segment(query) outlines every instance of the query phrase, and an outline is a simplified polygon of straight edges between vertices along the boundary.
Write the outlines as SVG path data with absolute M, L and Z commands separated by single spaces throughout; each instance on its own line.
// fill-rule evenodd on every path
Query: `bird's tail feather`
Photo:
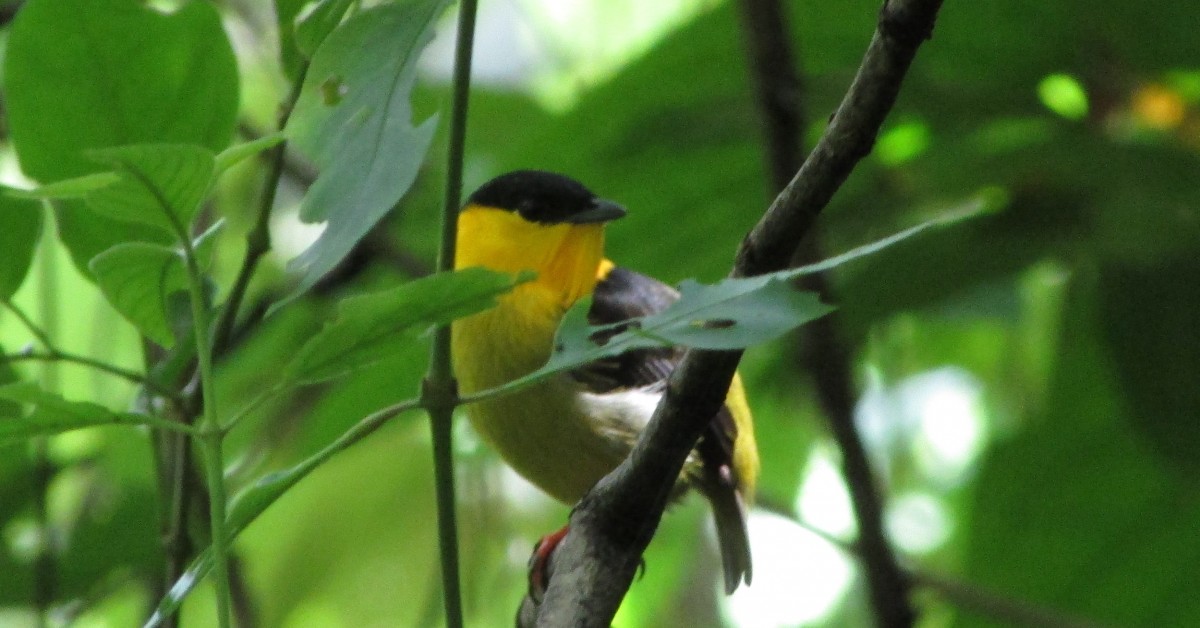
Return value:
M 732 594 L 743 581 L 749 586 L 752 578 L 752 564 L 744 501 L 739 491 L 730 486 L 717 486 L 704 491 L 712 506 L 722 561 L 726 594 Z

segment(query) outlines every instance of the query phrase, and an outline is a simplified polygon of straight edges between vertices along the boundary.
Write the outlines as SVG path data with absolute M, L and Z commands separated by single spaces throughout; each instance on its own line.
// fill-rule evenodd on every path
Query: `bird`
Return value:
M 584 297 L 592 297 L 587 319 L 592 325 L 613 324 L 662 311 L 680 297 L 675 289 L 646 275 L 618 266 L 604 255 L 605 225 L 627 214 L 621 205 L 598 197 L 583 184 L 567 176 L 540 170 L 517 170 L 489 180 L 470 195 L 458 213 L 455 268 L 481 267 L 508 274 L 536 273 L 535 277 L 498 298 L 496 307 L 458 320 L 452 326 L 452 359 L 461 394 L 468 395 L 504 384 L 542 367 L 551 355 L 556 330 L 566 311 Z M 468 404 L 465 411 L 475 431 L 518 473 L 555 499 L 573 505 L 626 457 L 655 410 L 669 375 L 682 358 L 684 348 L 667 347 L 636 350 L 593 362 L 509 394 Z M 722 559 L 725 589 L 728 594 L 753 578 L 746 518 L 760 469 L 751 416 L 741 380 L 735 375 L 722 408 L 714 415 L 676 482 L 676 496 L 695 488 L 711 503 Z M 561 539 L 565 530 L 542 541 Z M 648 244 L 660 236 L 645 236 Z

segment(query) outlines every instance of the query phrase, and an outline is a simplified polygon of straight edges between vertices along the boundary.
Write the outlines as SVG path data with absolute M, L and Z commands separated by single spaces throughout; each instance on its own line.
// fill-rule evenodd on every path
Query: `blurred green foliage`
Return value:
M 862 427 L 888 495 L 932 495 L 945 534 L 929 548 L 892 528 L 908 564 L 1006 598 L 1110 625 L 1161 626 L 1200 624 L 1189 578 L 1197 559 L 1200 374 L 1200 50 L 1192 2 L 1164 0 L 1138 4 L 985 0 L 945 5 L 932 41 L 923 46 L 877 148 L 849 180 L 819 224 L 824 249 L 839 252 L 931 218 L 983 205 L 988 211 L 840 268 L 834 276 L 841 338 L 852 350 L 863 396 Z M 735 8 L 716 2 L 560 113 L 520 91 L 480 84 L 471 103 L 466 171 L 468 189 L 503 171 L 534 166 L 568 173 L 631 210 L 607 236 L 614 260 L 672 282 L 723 277 L 741 238 L 769 202 L 758 112 L 750 91 Z M 6 29 L 4 76 L 7 128 L 23 173 L 41 184 L 103 170 L 83 150 L 141 142 L 192 143 L 216 152 L 227 146 L 238 125 L 261 129 L 302 66 L 289 25 L 305 3 L 279 0 L 279 18 L 260 2 L 185 2 L 172 14 L 128 0 L 29 0 Z M 262 626 L 438 625 L 441 619 L 429 437 L 411 413 L 319 468 L 252 523 L 235 546 L 255 617 Z M 106 425 L 49 440 L 58 619 L 121 627 L 143 621 L 161 591 L 160 498 L 153 439 L 142 429 Z M 227 408 L 243 407 L 276 382 L 301 345 L 318 333 L 342 295 L 396 288 L 432 266 L 446 133 L 441 127 L 408 195 L 313 292 L 237 336 L 236 348 L 218 364 L 218 394 Z M 368 369 L 264 402 L 230 434 L 227 478 L 235 492 L 314 453 L 372 410 L 415 395 L 429 352 L 423 339 L 399 334 L 377 348 L 380 361 Z M 533 541 L 563 524 L 567 512 L 508 473 L 464 425 L 458 436 L 461 542 L 468 625 L 510 626 Z M 831 448 L 808 378 L 799 368 L 796 336 L 750 350 L 743 365 L 764 464 L 760 503 L 795 514 L 815 461 Z M 704 507 L 693 498 L 670 510 L 618 619 L 619 626 L 787 625 L 789 621 L 731 615 L 718 593 L 716 561 Z M 152 227 L 136 230 L 67 202 L 56 212 L 54 233 L 78 267 L 50 266 L 62 320 L 42 322 L 60 347 L 138 370 L 142 360 L 137 336 L 100 294 L 88 261 L 118 241 L 166 242 Z M 816 137 L 847 86 L 874 27 L 878 2 L 788 3 L 803 77 L 810 139 Z M 35 472 L 27 443 L 1 442 L 0 455 L 0 624 L 32 625 Z M 34 257 L 41 221 L 34 203 L 2 197 L 0 295 L 37 315 L 45 298 L 47 254 Z M 257 201 L 264 163 L 247 160 L 221 179 L 201 219 L 230 218 L 214 237 L 212 294 L 228 290 Z M 275 225 L 277 250 L 249 292 L 261 308 L 292 289 L 283 272 L 300 196 L 312 179 L 302 163 L 284 176 Z M 131 384 L 64 364 L 60 394 L 122 412 L 139 404 Z M 1012 622 L 935 588 L 917 596 L 925 625 L 1001 626 Z M 928 377 L 949 371 L 978 388 L 969 406 L 930 421 Z M 870 616 L 857 578 L 814 625 L 860 625 Z M 443 110 L 449 89 L 432 72 L 414 85 L 415 121 Z M 977 447 L 956 466 L 939 457 L 936 437 L 973 426 Z M 0 346 L 14 354 L 36 339 L 6 310 L 0 313 Z M 211 625 L 212 600 L 204 588 L 184 604 L 183 626 Z M 0 364 L 0 383 L 43 376 L 41 363 Z M 1055 85 L 1085 99 L 1065 109 Z M 575 27 L 619 30 L 619 19 Z M 169 342 L 173 330 L 158 328 L 151 338 Z M 888 514 L 903 519 L 897 498 Z

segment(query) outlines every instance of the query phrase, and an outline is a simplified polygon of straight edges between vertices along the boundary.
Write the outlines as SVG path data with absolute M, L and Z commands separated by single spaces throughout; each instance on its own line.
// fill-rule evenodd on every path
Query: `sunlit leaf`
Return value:
M 451 273 L 435 275 L 417 280 L 386 291 L 346 298 L 340 305 L 338 318 L 305 344 L 285 371 L 286 378 L 299 382 L 310 383 L 339 376 L 369 365 L 396 350 L 392 340 L 401 335 L 423 330 L 433 325 L 450 321 L 492 307 L 497 296 L 511 290 L 516 283 L 529 279 L 477 268 L 470 268 Z
M 12 190 L 8 192 L 9 196 L 24 199 L 48 199 L 61 200 L 86 197 L 90 193 L 117 183 L 122 179 L 116 172 L 100 172 L 58 181 L 29 190 Z
M 300 99 L 286 131 L 297 147 L 309 155 L 322 171 L 301 204 L 301 218 L 308 223 L 326 222 L 325 231 L 315 243 L 288 266 L 302 276 L 296 293 L 306 290 L 337 264 L 410 188 L 434 133 L 433 119 L 413 128 L 410 97 L 420 53 L 432 38 L 432 26 L 448 4 L 445 0 L 423 0 L 416 2 L 384 5 L 359 13 L 332 32 L 314 55 Z

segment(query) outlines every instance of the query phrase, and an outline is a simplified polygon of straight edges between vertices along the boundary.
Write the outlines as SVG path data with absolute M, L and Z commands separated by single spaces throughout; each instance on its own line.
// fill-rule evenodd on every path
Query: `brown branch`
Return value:
M 881 499 L 866 450 L 854 423 L 854 402 L 857 396 L 852 376 L 850 352 L 841 340 L 836 317 L 822 317 L 803 329 L 802 367 L 814 377 L 817 396 L 842 455 L 843 471 L 858 524 L 861 550 L 858 555 L 862 562 L 877 623 L 882 626 L 911 626 L 916 615 L 909 600 L 909 581 L 898 563 L 884 531 Z M 784 188 L 802 160 L 802 133 L 804 114 L 801 105 L 801 84 L 793 59 L 785 13 L 779 0 L 743 0 L 739 4 L 743 17 L 743 28 L 757 99 L 762 116 L 773 189 L 777 191 Z M 836 302 L 825 274 L 812 274 L 799 279 L 800 288 L 819 294 L 823 302 Z M 821 257 L 817 238 L 809 236 L 797 257 L 797 263 L 811 262 Z
M 680 469 L 708 421 L 720 407 L 742 352 L 689 351 L 670 379 L 654 416 L 628 458 L 586 495 L 571 515 L 571 531 L 552 556 L 553 577 L 538 613 L 538 626 L 608 626 L 631 582 L 644 551 L 654 533 Z M 876 31 L 855 80 L 814 151 L 743 242 L 731 276 L 750 276 L 782 269 L 790 262 L 798 243 L 859 160 L 870 151 L 879 128 L 894 103 L 903 78 L 920 44 L 930 36 L 941 0 L 890 0 L 883 8 Z

